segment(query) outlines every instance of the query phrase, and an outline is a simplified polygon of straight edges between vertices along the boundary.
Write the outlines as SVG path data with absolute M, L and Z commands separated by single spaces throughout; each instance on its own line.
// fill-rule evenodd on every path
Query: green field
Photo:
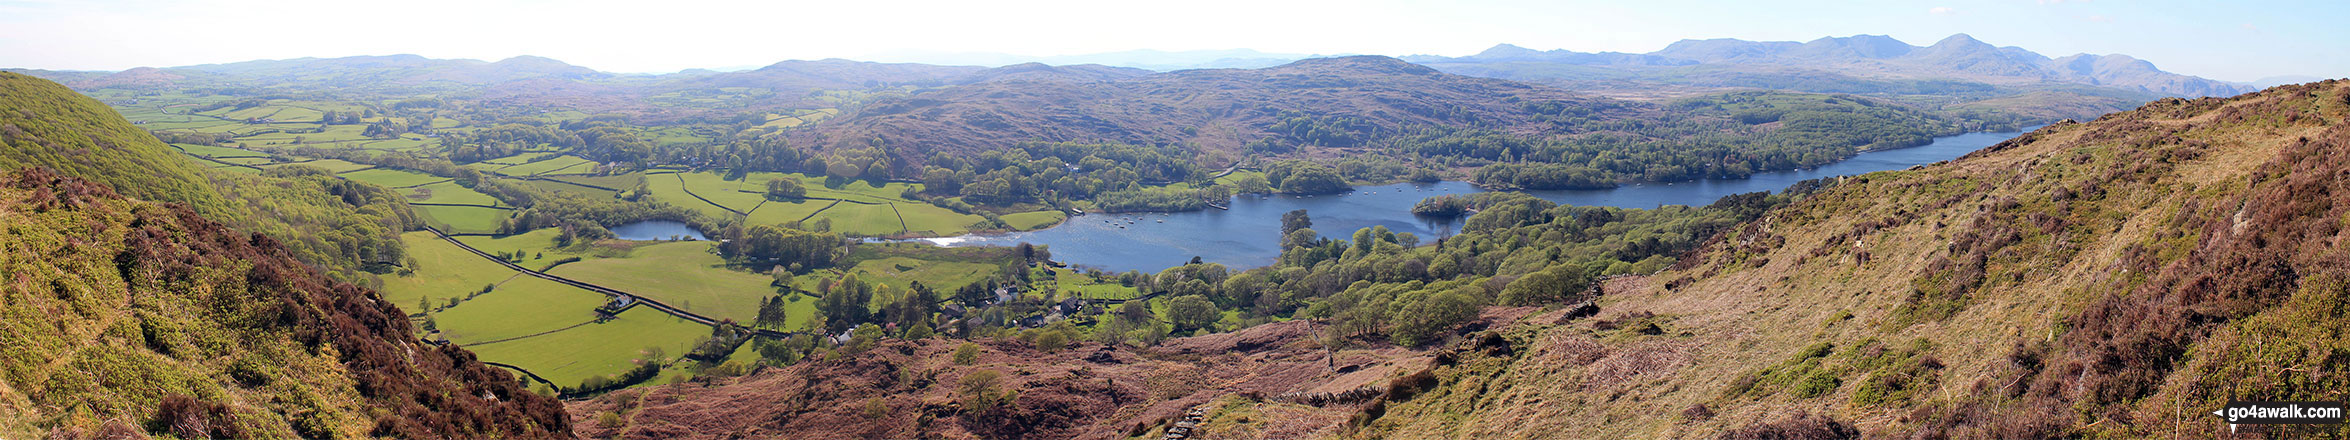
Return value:
M 722 218 L 738 214 L 717 205 L 705 202 L 686 193 L 684 189 L 684 184 L 680 179 L 680 173 L 653 173 L 645 176 L 648 192 L 655 198 L 664 202 L 693 209 L 706 215 Z
M 749 212 L 765 201 L 764 190 L 764 179 L 760 179 L 757 184 L 747 183 L 752 179 L 746 179 L 730 181 L 715 173 L 701 172 L 697 173 L 678 173 L 668 177 L 682 180 L 684 190 L 692 192 L 687 197 L 698 196 L 709 201 L 736 211 Z M 757 186 L 758 193 L 742 192 L 752 186 Z
M 715 318 L 731 318 L 738 322 L 750 322 L 755 316 L 759 299 L 776 293 L 770 276 L 726 268 L 725 261 L 710 251 L 715 243 L 706 241 L 654 243 L 639 247 L 626 258 L 595 259 L 559 266 L 549 273 L 580 281 L 599 285 L 656 299 L 670 305 Z
M 658 348 L 672 358 L 685 354 L 696 344 L 709 337 L 711 328 L 646 307 L 634 307 L 607 322 L 588 324 L 562 331 L 521 339 L 465 347 L 483 360 L 519 366 L 558 384 L 575 386 L 588 377 L 621 373 L 633 367 L 633 361 L 642 357 L 648 348 Z
M 518 276 L 499 286 L 490 292 L 465 300 L 457 306 L 432 315 L 443 338 L 460 345 L 523 337 L 567 327 L 597 319 L 594 308 L 609 301 L 605 295 L 531 276 Z M 484 259 L 481 264 L 492 264 Z
M 553 262 L 569 257 L 579 257 L 585 259 L 608 258 L 623 258 L 629 255 L 631 250 L 644 243 L 618 240 L 607 240 L 599 243 L 558 248 L 554 247 L 555 238 L 561 233 L 558 228 L 544 228 L 525 233 L 501 237 L 485 236 L 461 236 L 458 240 L 483 251 L 495 254 L 519 251 L 529 254 L 515 264 L 534 269 L 542 269 Z
M 1121 285 L 1114 277 L 1097 280 L 1078 271 L 1065 268 L 1053 268 L 1055 278 L 1054 287 L 1066 297 L 1073 293 L 1082 298 L 1099 299 L 1128 299 L 1141 295 L 1135 287 Z
M 448 180 L 448 178 L 410 171 L 379 168 L 345 172 L 338 175 L 344 178 L 357 181 L 371 183 L 392 188 L 404 188 Z
M 521 180 L 520 183 L 541 191 L 556 193 L 568 193 L 597 198 L 611 198 L 618 194 L 617 192 L 603 190 L 547 180 Z
M 501 205 L 495 198 L 463 186 L 454 181 L 445 181 L 407 189 L 397 190 L 412 203 L 487 205 L 494 206 Z
M 254 166 L 269 164 L 277 162 L 273 158 L 262 156 L 254 156 L 250 157 L 217 157 L 211 158 L 208 162 L 212 162 Z
M 414 264 L 408 268 L 415 273 L 405 276 L 393 275 L 381 277 L 384 283 L 381 293 L 385 300 L 411 313 L 420 313 L 426 310 L 415 310 L 420 299 L 435 307 L 444 306 L 448 298 L 464 296 L 479 291 L 483 286 L 502 282 L 517 275 L 517 273 L 445 241 L 427 230 L 402 234 L 402 242 Z
M 512 176 L 527 176 L 543 174 L 575 174 L 593 171 L 595 162 L 572 156 L 565 155 L 549 159 L 515 165 L 497 169 L 497 173 Z
M 439 227 L 452 234 L 463 233 L 495 233 L 502 222 L 510 215 L 510 211 L 505 209 L 465 206 L 415 206 L 414 210 L 430 224 Z
M 549 179 L 624 190 L 634 187 L 642 180 L 642 175 L 638 173 L 597 176 L 559 176 L 547 177 Z
M 1053 210 L 1042 211 L 1024 212 L 1003 215 L 999 217 L 1010 227 L 1016 230 L 1024 231 L 1040 229 L 1058 224 L 1065 220 L 1067 215 L 1061 211 Z
M 816 217 L 830 220 L 830 230 L 849 234 L 873 236 L 898 234 L 907 230 L 900 221 L 897 211 L 892 210 L 890 205 L 869 205 L 848 203 L 844 202 L 825 210 Z
M 331 144 L 373 140 L 363 134 L 366 126 L 362 125 L 339 125 L 319 126 L 311 123 L 307 128 L 282 132 L 257 134 L 238 138 L 239 142 L 271 144 Z M 312 113 L 311 122 L 315 122 L 317 115 Z
M 209 156 L 215 158 L 250 157 L 269 157 L 271 154 L 254 151 L 234 148 L 191 144 L 170 144 L 173 146 L 192 156 Z
M 855 274 L 860 281 L 897 288 L 907 288 L 915 280 L 944 293 L 951 293 L 953 289 L 983 280 L 998 270 L 998 266 L 992 264 L 968 262 L 929 260 L 901 256 L 866 260 L 857 263 L 851 268 L 816 271 L 795 277 L 794 281 L 795 287 L 807 291 L 814 291 L 820 279 L 838 279 L 847 274 Z
M 865 181 L 850 182 L 834 187 L 824 187 L 824 178 L 794 173 L 751 173 L 743 179 L 727 180 L 715 172 L 648 174 L 645 180 L 649 192 L 660 200 L 716 216 L 727 216 L 748 212 L 747 221 L 752 224 L 781 224 L 804 219 L 811 223 L 819 219 L 830 220 L 830 231 L 863 236 L 914 235 L 943 236 L 967 233 L 973 225 L 986 221 L 977 215 L 957 213 L 929 203 L 903 198 L 903 192 L 920 186 L 906 183 L 889 183 L 877 186 Z M 764 196 L 765 182 L 779 178 L 797 179 L 807 188 L 810 199 L 784 202 L 767 201 Z M 1043 214 L 1022 219 L 1031 224 L 1042 220 Z M 846 200 L 837 205 L 826 199 Z
M 313 160 L 294 162 L 276 165 L 271 167 L 289 165 L 302 165 L 320 168 L 335 173 L 339 173 L 363 169 L 371 167 L 371 165 L 360 164 L 351 162 L 333 159 L 318 159 Z

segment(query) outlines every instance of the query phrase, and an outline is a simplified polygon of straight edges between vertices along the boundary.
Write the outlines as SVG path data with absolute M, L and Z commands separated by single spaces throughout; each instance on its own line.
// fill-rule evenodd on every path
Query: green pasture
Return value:
M 384 299 L 410 313 L 425 312 L 414 309 L 422 299 L 434 307 L 444 306 L 448 298 L 464 296 L 480 290 L 483 286 L 502 282 L 518 274 L 511 270 L 440 239 L 429 231 L 407 232 L 400 237 L 413 264 L 408 267 L 413 273 L 409 275 L 390 275 L 381 277 L 384 283 L 381 293 Z
M 464 206 L 414 206 L 414 210 L 431 224 L 453 234 L 462 233 L 493 233 L 510 214 L 510 210 L 491 208 Z
M 412 203 L 459 204 L 498 206 L 499 202 L 493 197 L 463 186 L 454 181 L 445 181 L 406 189 L 397 190 Z
M 170 144 L 191 156 L 209 156 L 217 159 L 241 157 L 270 157 L 270 154 L 256 151 L 225 147 L 191 144 Z
M 519 276 L 501 284 L 494 290 L 465 300 L 457 306 L 432 315 L 432 319 L 443 338 L 460 345 L 523 337 L 567 327 L 596 319 L 595 308 L 609 300 L 605 295 L 532 276 Z
M 335 159 L 317 159 L 304 161 L 285 163 L 272 166 L 268 166 L 271 168 L 288 165 L 302 165 L 320 168 L 335 173 L 339 173 L 368 168 L 372 165 L 361 164 Z
M 496 170 L 497 173 L 513 176 L 529 176 L 543 174 L 583 173 L 593 171 L 595 162 L 573 156 L 565 155 L 549 159 L 510 166 Z
M 1036 230 L 1059 224 L 1067 219 L 1067 214 L 1057 210 L 1046 210 L 1042 211 L 1025 212 L 1002 215 L 1000 219 L 1013 229 L 1023 231 Z
M 777 293 L 769 276 L 730 268 L 724 260 L 712 252 L 713 242 L 693 241 L 652 244 L 638 247 L 626 258 L 594 259 L 555 267 L 551 274 L 657 299 L 667 304 L 714 318 L 731 318 L 738 322 L 749 322 L 755 317 L 759 299 Z
M 562 331 L 517 340 L 465 346 L 483 360 L 519 366 L 558 384 L 574 386 L 589 377 L 618 374 L 635 367 L 634 361 L 643 357 L 649 348 L 658 348 L 670 358 L 681 356 L 710 335 L 711 328 L 646 307 L 635 307 L 606 322 L 588 324 Z
M 381 168 L 374 168 L 361 170 L 344 172 L 337 175 L 347 179 L 379 185 L 392 188 L 402 188 L 416 186 L 448 180 L 447 178 L 411 171 Z

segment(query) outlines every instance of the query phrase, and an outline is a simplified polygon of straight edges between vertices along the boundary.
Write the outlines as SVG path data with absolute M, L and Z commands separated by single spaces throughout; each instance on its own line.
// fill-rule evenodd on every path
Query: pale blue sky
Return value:
M 411 53 L 440 58 L 498 59 L 525 54 L 545 56 L 601 70 L 625 72 L 675 71 L 681 68 L 762 65 L 785 59 L 848 58 L 904 51 L 995 52 L 1047 56 L 1143 49 L 1178 50 L 1249 48 L 1270 52 L 1465 55 L 1502 42 L 1538 49 L 1648 52 L 1685 37 L 1803 41 L 1825 36 L 1883 34 L 1923 46 L 1954 33 L 1967 33 L 1992 44 L 2023 47 L 2051 56 L 2124 53 L 2152 61 L 2165 70 L 2227 80 L 2246 80 L 2279 75 L 2350 76 L 2350 1 L 2135 1 L 2103 0 L 1891 1 L 1813 0 L 1779 2 L 1654 0 L 1614 2 L 1509 0 L 1475 1 L 1299 1 L 1257 0 L 976 2 L 960 1 L 428 0 L 380 2 L 242 0 L 0 0 L 0 67 L 113 70 L 138 66 L 168 66 L 263 59 Z

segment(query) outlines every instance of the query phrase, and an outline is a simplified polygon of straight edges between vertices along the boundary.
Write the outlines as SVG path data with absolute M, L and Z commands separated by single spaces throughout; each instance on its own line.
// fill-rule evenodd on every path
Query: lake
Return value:
M 1092 214 L 1074 217 L 1057 227 L 1028 232 L 919 239 L 944 246 L 1008 246 L 1023 242 L 1048 246 L 1054 260 L 1117 272 L 1136 269 L 1147 273 L 1186 263 L 1194 256 L 1239 270 L 1271 264 L 1279 255 L 1280 216 L 1290 210 L 1307 209 L 1315 230 L 1329 237 L 1347 240 L 1356 229 L 1379 226 L 1420 236 L 1423 244 L 1459 232 L 1459 220 L 1422 217 L 1412 214 L 1409 209 L 1425 197 L 1484 191 L 1461 181 L 1410 183 L 1363 187 L 1349 193 L 1317 196 L 1243 195 L 1231 201 L 1231 209 L 1173 213 Z M 1893 170 L 1952 159 L 2021 134 L 2021 132 L 1968 134 L 1939 138 L 1927 146 L 1862 153 L 1851 159 L 1813 169 L 1758 173 L 1747 179 L 1720 179 L 1631 185 L 1605 190 L 1525 191 L 1531 195 L 1566 205 L 1653 208 L 1664 205 L 1705 206 L 1726 195 L 1762 191 L 1776 191 L 1803 180 Z
M 610 229 L 616 238 L 624 240 L 651 241 L 668 240 L 674 237 L 684 237 L 696 240 L 708 240 L 703 234 L 682 222 L 663 220 L 653 220 L 634 223 Z

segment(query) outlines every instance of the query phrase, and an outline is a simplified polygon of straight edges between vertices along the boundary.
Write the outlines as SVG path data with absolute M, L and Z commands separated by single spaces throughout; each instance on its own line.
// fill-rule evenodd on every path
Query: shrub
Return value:
M 971 365 L 975 363 L 980 352 L 979 346 L 973 343 L 965 342 L 955 349 L 953 355 L 953 362 L 958 365 Z
M 1817 371 L 1797 383 L 1793 390 L 1797 397 L 1806 398 L 1816 397 L 1833 392 L 1841 386 L 1841 379 L 1828 371 Z
M 1728 431 L 1717 437 L 1718 440 L 1827 440 L 1860 438 L 1860 432 L 1849 425 L 1827 416 L 1816 415 L 1808 412 L 1800 412 L 1788 418 L 1769 423 L 1754 424 Z

